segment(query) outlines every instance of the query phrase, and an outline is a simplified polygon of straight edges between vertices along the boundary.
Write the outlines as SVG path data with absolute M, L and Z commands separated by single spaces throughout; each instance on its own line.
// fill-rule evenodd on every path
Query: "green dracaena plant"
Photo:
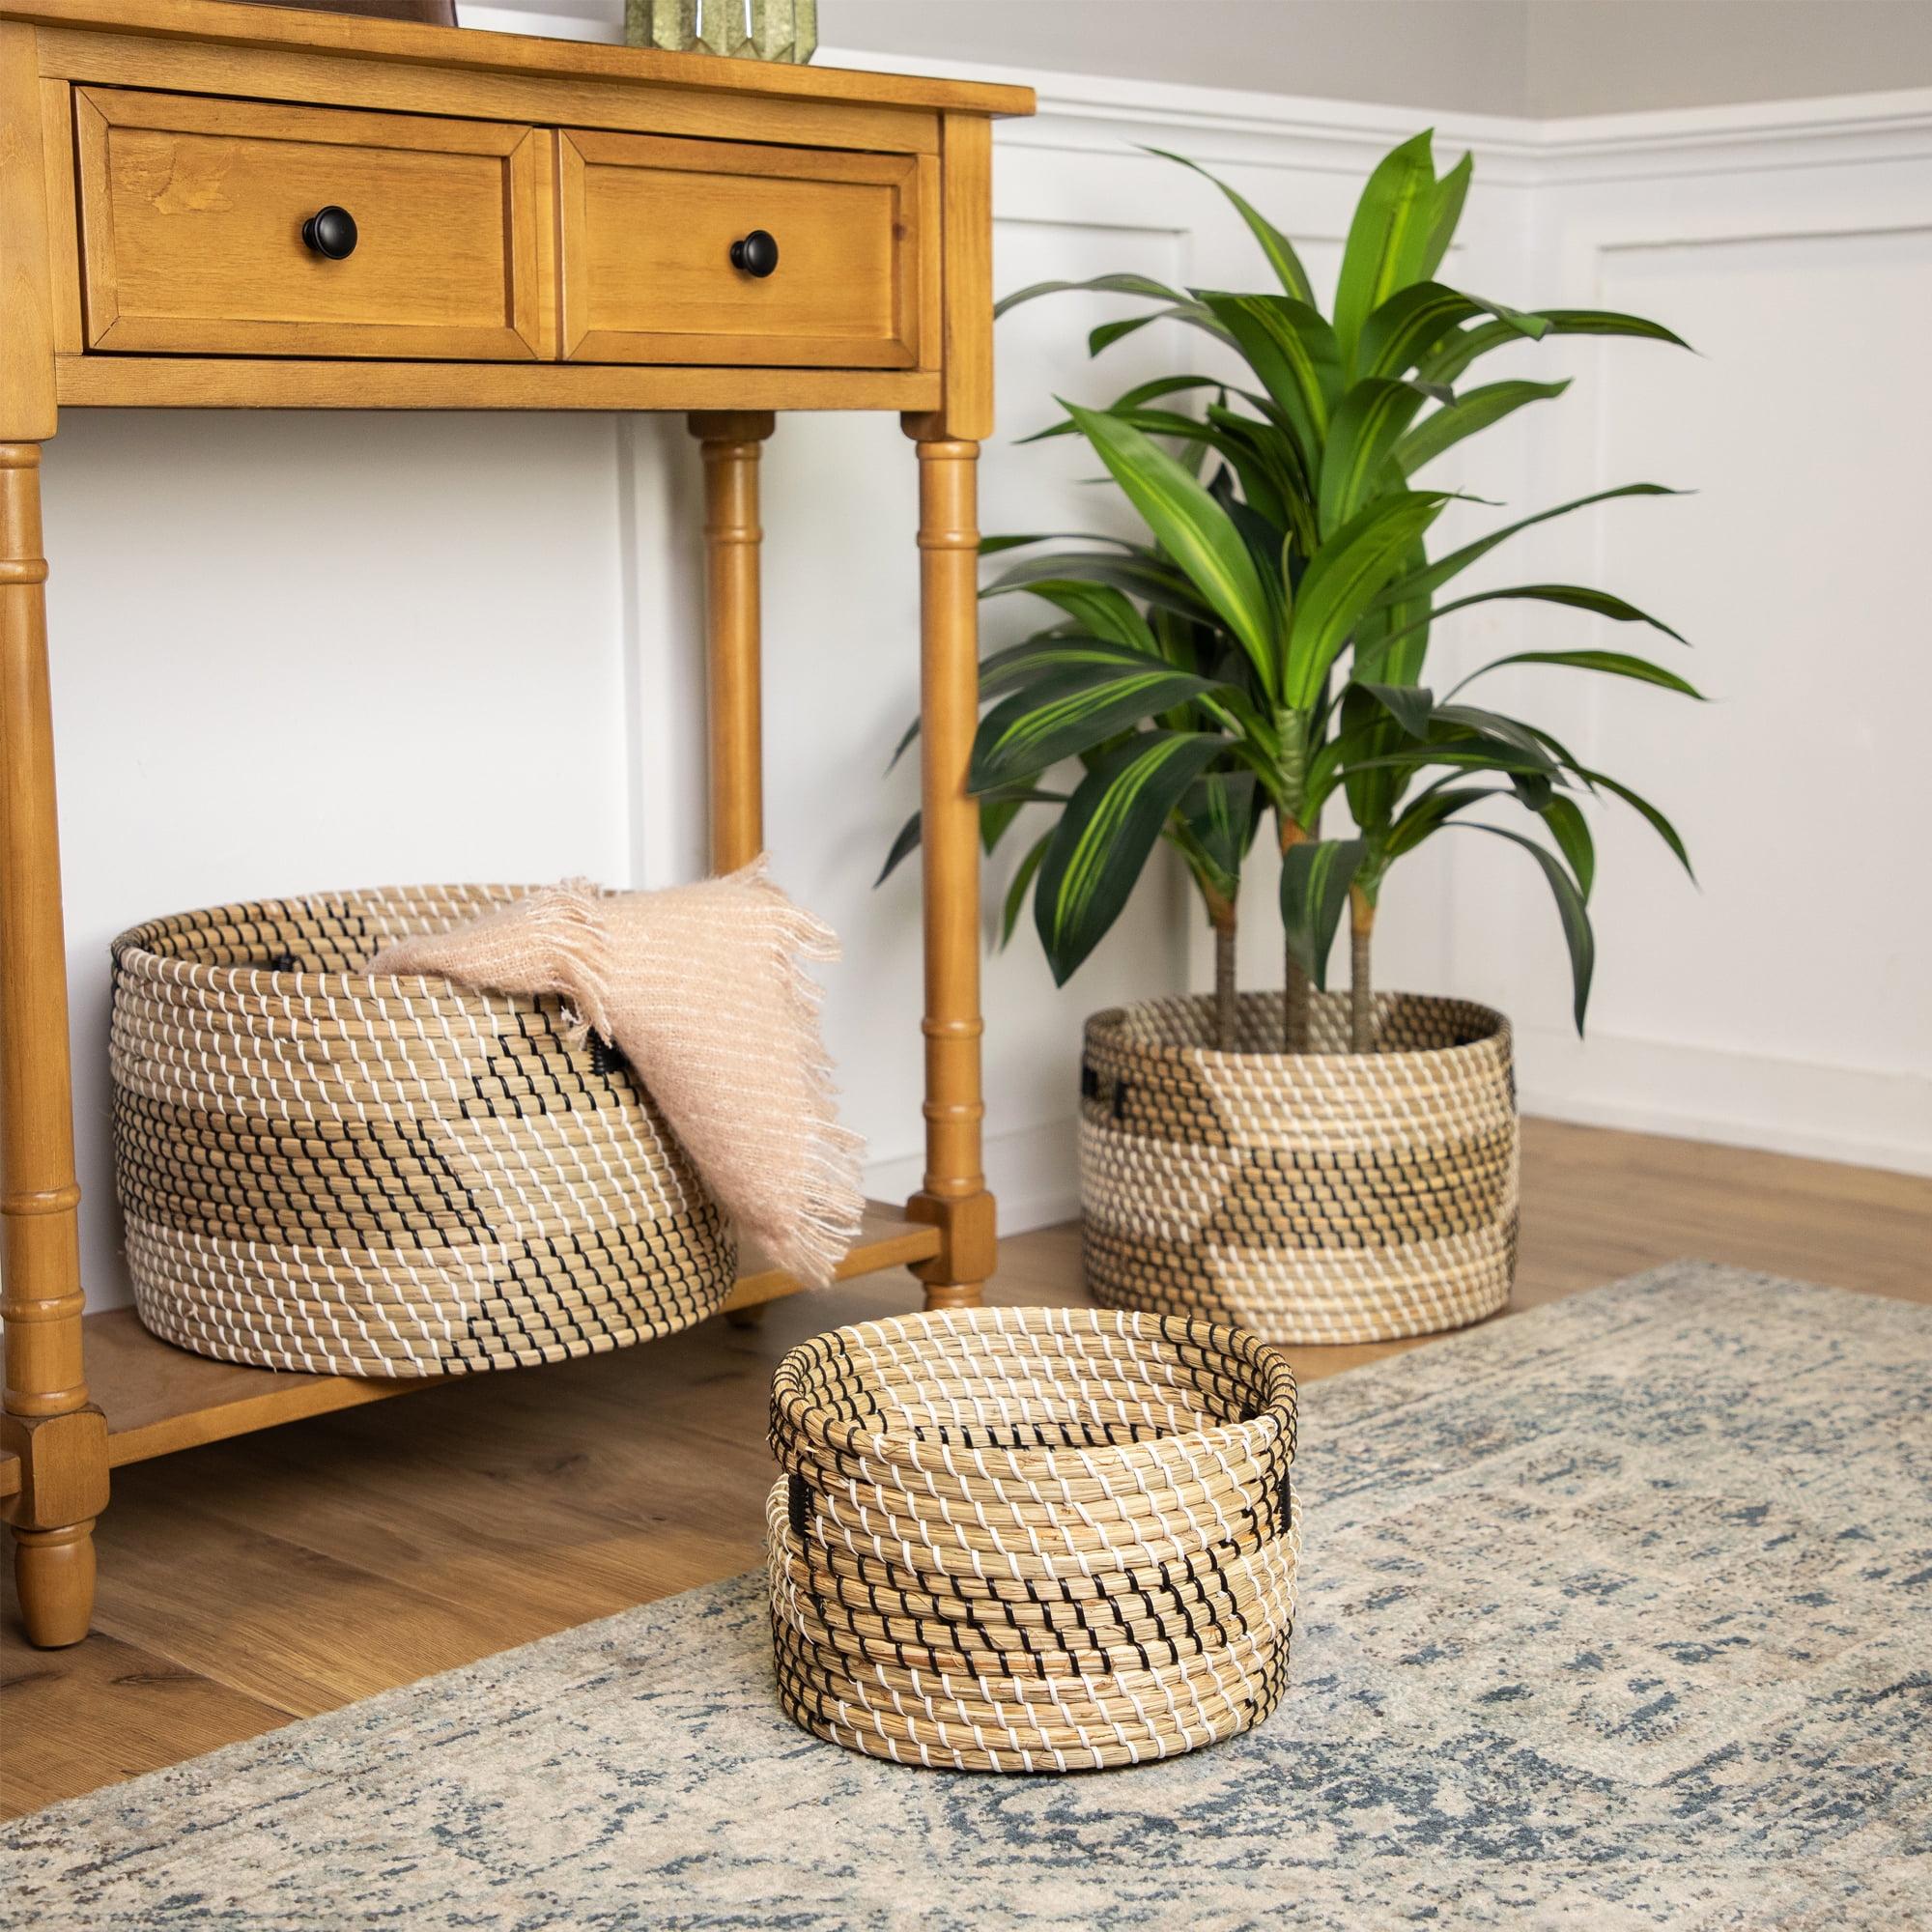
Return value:
M 1287 957 L 1286 1044 L 1307 1044 L 1306 986 L 1321 982 L 1343 911 L 1351 912 L 1354 1045 L 1372 1045 L 1372 928 L 1390 868 L 1441 830 L 1458 824 L 1509 839 L 1532 855 L 1554 895 L 1571 953 L 1577 1024 L 1582 1026 L 1595 952 L 1587 908 L 1595 853 L 1577 794 L 1606 794 L 1632 805 L 1689 867 L 1669 821 L 1629 788 L 1579 763 L 1548 732 L 1424 683 L 1432 627 L 1456 611 L 1501 599 L 1568 607 L 1677 635 L 1611 593 L 1570 584 L 1523 584 L 1439 601 L 1447 583 L 1522 530 L 1613 497 L 1670 494 L 1652 484 L 1633 484 L 1552 507 L 1432 558 L 1427 540 L 1450 495 L 1413 486 L 1414 475 L 1462 441 L 1567 385 L 1520 381 L 1464 384 L 1474 363 L 1498 347 L 1570 333 L 1680 339 L 1658 324 L 1604 310 L 1515 310 L 1437 281 L 1468 188 L 1469 158 L 1438 179 L 1427 133 L 1395 148 L 1371 174 L 1350 225 L 1330 315 L 1323 316 L 1291 242 L 1234 190 L 1216 182 L 1259 241 L 1281 292 L 1183 291 L 1127 274 L 1022 289 L 1001 308 L 1075 287 L 1151 300 L 1156 307 L 1092 331 L 1092 355 L 1163 317 L 1206 333 L 1239 375 L 1179 375 L 1136 386 L 1100 411 L 1068 404 L 1058 433 L 1084 437 L 1145 525 L 1151 541 L 1040 556 L 992 588 L 1027 587 L 1058 606 L 1067 622 L 989 663 L 995 705 L 982 722 L 971 780 L 999 832 L 1030 802 L 1055 809 L 1009 894 L 1008 930 L 1031 883 L 1037 926 L 1056 977 L 1067 978 L 1111 924 L 1157 841 L 1181 844 L 1204 787 L 1246 795 L 1245 837 L 1270 812 L 1283 856 L 1280 901 Z M 1695 697 L 1690 683 L 1655 662 L 1618 651 L 1533 649 L 1486 666 L 1541 665 L 1633 678 Z M 1494 801 L 1528 811 L 1530 835 L 1461 815 Z M 1323 837 L 1323 806 L 1343 792 L 1355 836 Z M 1042 781 L 1069 757 L 1084 767 L 1072 792 L 1047 792 Z M 1197 885 L 1231 898 L 1189 855 Z M 1199 416 L 1174 403 L 1208 393 Z
M 1208 695 L 1236 647 L 1181 574 L 1151 548 L 1112 537 L 989 536 L 981 548 L 988 554 L 1073 540 L 1091 547 L 1076 553 L 1052 553 L 1016 561 L 981 592 L 988 598 L 1022 592 L 1046 604 L 1058 621 L 981 661 L 980 698 L 988 708 L 976 743 L 970 781 L 980 800 L 982 844 L 990 855 L 1029 806 L 1050 806 L 1056 825 L 1070 812 L 1082 823 L 1091 798 L 1108 789 L 1142 816 L 1117 838 L 1094 839 L 1065 862 L 1087 869 L 1088 925 L 1096 943 L 1124 905 L 1156 841 L 1179 850 L 1216 936 L 1217 1038 L 1232 1046 L 1235 1022 L 1234 957 L 1241 871 L 1260 821 L 1258 789 L 1228 742 L 1213 735 L 1231 722 Z M 1014 869 L 1005 895 L 1000 936 L 1006 945 L 1053 845 L 1053 828 L 1037 832 Z M 882 881 L 921 841 L 920 814 L 902 825 L 880 875 Z M 1136 762 L 1150 781 L 1128 798 L 1115 783 L 1122 767 Z M 1079 772 L 1071 790 L 1050 788 L 1057 767 Z M 899 741 L 894 763 L 918 736 L 916 722 Z M 1177 744 L 1183 756 L 1167 770 L 1153 770 Z M 1062 981 L 1080 961 L 1053 962 Z

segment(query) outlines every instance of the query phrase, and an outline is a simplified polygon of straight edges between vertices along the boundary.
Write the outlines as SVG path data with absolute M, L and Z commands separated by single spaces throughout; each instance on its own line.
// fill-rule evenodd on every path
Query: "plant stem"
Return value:
M 1215 936 L 1214 1045 L 1218 1051 L 1230 1052 L 1236 1049 L 1238 1018 L 1236 978 L 1237 905 L 1203 883 L 1202 889 Z
M 1236 1046 L 1237 1000 L 1236 974 L 1236 933 L 1232 922 L 1216 928 L 1216 1044 L 1220 1051 L 1233 1052 Z
M 1359 887 L 1350 886 L 1351 985 L 1350 990 L 1351 1051 L 1364 1054 L 1374 1050 L 1375 1037 L 1374 991 L 1372 970 L 1372 937 L 1376 908 Z
M 1285 944 L 1284 951 L 1284 1051 L 1302 1054 L 1310 1049 L 1312 1021 L 1312 981 Z M 1280 847 L 1284 856 L 1294 845 L 1319 837 L 1319 824 L 1309 828 L 1284 813 L 1281 818 Z

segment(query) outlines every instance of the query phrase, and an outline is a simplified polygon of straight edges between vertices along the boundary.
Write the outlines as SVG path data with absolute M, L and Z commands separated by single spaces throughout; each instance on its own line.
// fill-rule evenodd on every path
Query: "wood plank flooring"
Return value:
M 781 1351 L 811 1331 L 917 1306 L 915 1285 L 890 1274 L 774 1304 L 755 1330 L 715 1321 L 658 1345 L 552 1370 L 459 1380 L 404 1403 L 362 1406 L 117 1470 L 113 1504 L 99 1523 L 100 1590 L 95 1635 L 70 1651 L 36 1653 L 22 1642 L 8 1577 L 0 1666 L 0 1812 L 16 1814 L 604 1614 L 753 1567 L 761 1559 L 762 1497 L 774 1474 L 763 1437 L 768 1377 Z M 1850 1289 L 1932 1301 L 1932 1182 L 1899 1175 L 1535 1121 L 1525 1123 L 1523 1242 L 1516 1309 L 1533 1306 L 1679 1256 L 1696 1256 Z M 1013 1302 L 1082 1302 L 1077 1230 L 1068 1226 L 1007 1240 L 993 1298 Z M 1292 1351 L 1306 1380 L 1420 1343 Z

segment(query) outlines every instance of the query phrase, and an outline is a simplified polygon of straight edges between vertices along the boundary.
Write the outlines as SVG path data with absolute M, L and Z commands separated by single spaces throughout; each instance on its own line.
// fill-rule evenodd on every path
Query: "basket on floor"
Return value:
M 779 1692 L 783 1709 L 810 1733 L 866 1753 L 926 1766 L 1004 1772 L 1067 1772 L 1125 1765 L 1174 1754 L 1246 1731 L 1272 1711 L 1286 1684 L 1298 1541 L 1291 1478 L 1296 1411 L 1287 1360 L 1252 1336 L 1211 1324 L 1108 1311 L 996 1308 L 906 1317 L 839 1329 L 792 1350 L 773 1386 L 772 1443 L 785 1474 L 769 1498 L 769 1569 Z
M 411 933 L 445 929 L 524 895 L 521 887 L 463 886 L 372 891 L 196 911 L 137 927 L 115 940 L 111 1058 L 118 1187 L 139 1319 L 157 1336 L 204 1354 L 258 1366 L 383 1377 L 412 1377 L 558 1361 L 678 1331 L 718 1309 L 733 1283 L 735 1251 L 722 1215 L 646 1094 L 600 1042 L 569 1043 L 570 1019 L 554 1001 L 471 992 L 440 979 L 370 977 L 363 968 L 387 944 Z
M 1377 995 L 1377 1049 L 1350 1053 L 1347 996 L 1315 996 L 1310 1054 L 1280 1053 L 1282 996 L 1262 992 L 1241 997 L 1236 1052 L 1212 1050 L 1213 1001 L 1172 997 L 1093 1014 L 1086 1027 L 1079 1144 L 1087 1287 L 1104 1304 L 1236 1323 L 1281 1345 L 1354 1344 L 1461 1327 L 1505 1306 L 1513 1281 L 1517 1247 L 1519 1140 L 1509 1022 L 1491 1009 L 1464 1002 L 1396 993 Z

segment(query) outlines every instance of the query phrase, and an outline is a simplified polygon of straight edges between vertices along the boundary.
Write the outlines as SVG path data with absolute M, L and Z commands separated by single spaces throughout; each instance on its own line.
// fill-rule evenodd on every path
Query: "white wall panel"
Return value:
M 1927 493 L 1907 440 L 1932 412 L 1917 338 L 1932 279 L 1932 105 L 1892 96 L 1879 107 L 1595 122 L 1566 144 L 1561 125 L 1464 119 L 1441 127 L 1444 154 L 1474 144 L 1480 167 L 1454 273 L 1485 294 L 1625 303 L 1683 327 L 1701 358 L 1628 345 L 1539 355 L 1576 368 L 1583 394 L 1485 444 L 1451 481 L 1511 508 L 1454 507 L 1465 527 L 1634 472 L 1697 485 L 1690 503 L 1622 505 L 1509 567 L 1514 581 L 1561 569 L 1653 601 L 1699 640 L 1696 669 L 1722 700 L 1700 714 L 1653 696 L 1531 687 L 1606 760 L 1678 810 L 1699 852 L 1702 896 L 1674 881 L 1662 853 L 1605 835 L 1597 1027 L 1581 1051 L 1566 1039 L 1562 951 L 1540 885 L 1520 867 L 1447 839 L 1398 876 L 1385 913 L 1381 980 L 1491 997 L 1524 1022 L 1525 1098 L 1547 1112 L 1931 1166 L 1919 720 L 1927 710 L 1918 539 Z M 651 885 L 695 876 L 703 863 L 697 458 L 680 421 L 579 417 L 71 413 L 47 454 L 47 527 L 88 1276 L 97 1302 L 122 1298 L 105 1135 L 105 942 L 127 923 L 200 902 L 405 878 L 594 876 Z M 915 457 L 892 419 L 803 416 L 783 420 L 766 454 L 768 822 L 779 876 L 842 932 L 849 958 L 827 974 L 826 1025 L 881 1193 L 917 1184 L 920 986 L 915 872 L 870 887 L 915 781 L 881 770 L 916 696 Z M 996 152 L 996 286 L 1130 268 L 1195 284 L 1256 285 L 1262 271 L 1244 229 L 1207 184 L 1131 148 L 1150 140 L 1213 163 L 1299 238 L 1326 280 L 1365 167 L 1417 122 L 1413 112 L 1051 76 L 1040 120 L 1004 126 Z M 1208 954 L 1182 879 L 1160 876 L 1069 988 L 1055 989 L 1029 933 L 986 966 L 989 1171 L 1014 1227 L 1067 1213 L 1080 1018 L 1093 1008 L 1205 980 Z M 1013 449 L 1062 394 L 1093 401 L 1197 351 L 1172 327 L 1149 330 L 1091 367 L 1080 336 L 1111 306 L 1066 299 L 1015 312 L 998 331 L 1002 429 L 983 458 L 983 527 L 1078 528 L 1117 514 L 1071 444 Z M 1529 640 L 1517 615 L 1492 608 L 1442 634 L 1444 667 Z M 1265 863 L 1257 868 L 1243 966 L 1252 983 L 1277 974 Z M 987 607 L 988 641 L 1020 634 L 1013 599 Z
M 608 418 L 67 412 L 44 459 L 48 592 L 86 1276 L 96 1301 L 125 1299 L 109 1157 L 106 1062 L 107 944 L 142 919 L 186 907 L 358 884 L 627 874 L 630 840 L 613 432 Z

